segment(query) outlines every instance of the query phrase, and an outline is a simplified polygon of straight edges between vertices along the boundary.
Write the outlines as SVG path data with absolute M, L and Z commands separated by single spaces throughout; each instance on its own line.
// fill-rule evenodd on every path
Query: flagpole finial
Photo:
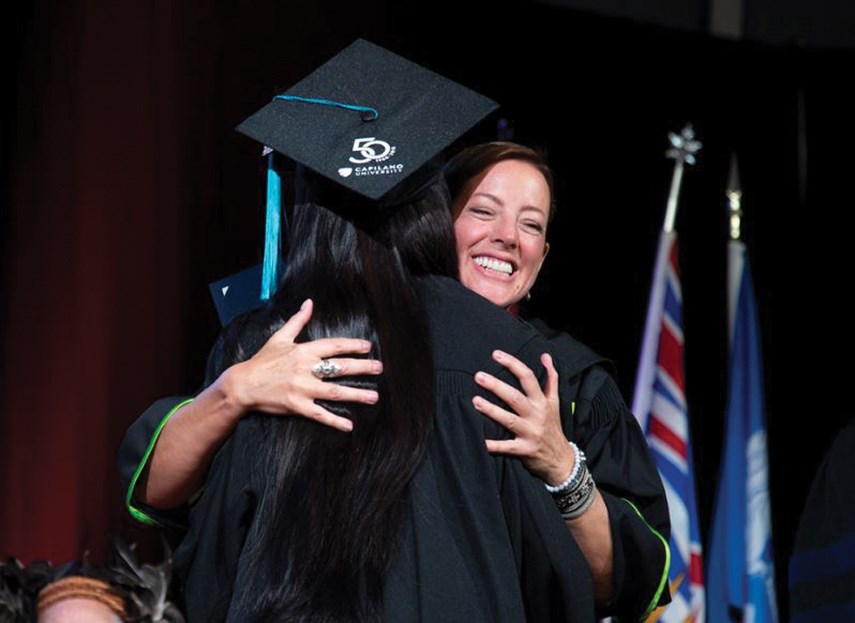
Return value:
M 696 162 L 695 154 L 701 149 L 702 143 L 695 138 L 695 134 L 691 124 L 686 124 L 679 134 L 669 132 L 668 137 L 671 147 L 666 152 L 666 156 L 680 162 L 693 166 Z
M 726 195 L 728 199 L 729 223 L 730 239 L 736 241 L 741 240 L 741 221 L 742 217 L 741 200 L 742 192 L 738 174 L 737 157 L 734 152 L 731 160 L 731 164 Z
M 702 147 L 702 143 L 695 139 L 695 134 L 691 124 L 686 124 L 679 134 L 668 132 L 668 139 L 671 146 L 666 152 L 666 156 L 675 160 L 674 170 L 667 204 L 665 221 L 662 229 L 668 233 L 673 230 L 684 164 L 693 165 L 697 162 L 695 155 Z

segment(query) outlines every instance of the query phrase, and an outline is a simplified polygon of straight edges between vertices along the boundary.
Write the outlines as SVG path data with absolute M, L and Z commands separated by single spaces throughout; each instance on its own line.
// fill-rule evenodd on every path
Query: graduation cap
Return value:
M 380 206 L 391 206 L 407 202 L 439 174 L 439 166 L 430 166 L 447 147 L 498 106 L 494 101 L 376 45 L 364 40 L 357 40 L 330 60 L 241 123 L 237 130 L 332 182 Z M 266 236 L 260 299 L 267 299 L 274 289 L 279 243 L 281 188 L 272 152 L 269 156 Z

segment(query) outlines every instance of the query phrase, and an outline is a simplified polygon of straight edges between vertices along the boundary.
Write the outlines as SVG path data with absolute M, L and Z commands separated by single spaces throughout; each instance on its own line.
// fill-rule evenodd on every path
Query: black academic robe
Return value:
M 426 279 L 422 286 L 430 318 L 436 369 L 437 417 L 431 446 L 409 489 L 410 516 L 405 540 L 387 580 L 385 610 L 387 620 L 505 620 L 509 621 L 592 620 L 592 589 L 589 568 L 542 484 L 528 473 L 517 459 L 487 455 L 483 439 L 507 437 L 507 432 L 473 409 L 470 398 L 476 393 L 495 401 L 472 382 L 475 371 L 484 370 L 514 384 L 512 376 L 489 357 L 493 349 L 501 348 L 540 372 L 539 354 L 552 351 L 562 377 L 561 398 L 565 430 L 587 453 L 592 471 L 608 507 L 614 544 L 614 601 L 609 611 L 637 617 L 668 594 L 664 586 L 668 530 L 667 510 L 658 474 L 650 461 L 644 440 L 599 358 L 567 336 L 556 334 L 547 342 L 527 325 L 447 279 Z M 186 575 L 189 614 L 193 617 L 196 602 L 207 618 L 210 606 L 223 615 L 236 576 L 241 542 L 252 517 L 251 508 L 263 484 L 241 467 L 242 439 L 249 438 L 254 419 L 247 418 L 218 454 L 202 497 L 193 508 L 188 536 L 176 554 L 181 574 Z M 129 508 L 165 523 L 183 520 L 180 516 L 154 512 L 133 501 L 134 475 L 153 443 L 159 418 L 177 399 L 158 402 L 131 428 L 120 450 L 120 466 L 128 487 Z
M 567 334 L 552 329 L 540 321 L 534 320 L 530 323 L 548 340 L 559 377 L 562 381 L 561 400 L 562 425 L 565 434 L 585 452 L 588 466 L 607 505 L 614 549 L 612 602 L 604 612 L 630 619 L 644 618 L 657 607 L 671 602 L 667 582 L 669 554 L 670 518 L 662 481 L 650 455 L 644 435 L 636 419 L 626 404 L 612 376 L 612 364 Z

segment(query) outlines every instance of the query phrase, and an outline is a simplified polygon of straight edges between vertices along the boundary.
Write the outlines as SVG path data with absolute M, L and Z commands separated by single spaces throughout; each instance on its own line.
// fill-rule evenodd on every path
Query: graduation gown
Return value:
M 603 612 L 631 619 L 645 619 L 657 607 L 671 602 L 668 587 L 670 519 L 662 481 L 650 455 L 645 437 L 636 419 L 624 401 L 613 377 L 611 363 L 566 333 L 555 331 L 538 319 L 530 322 L 547 340 L 562 384 L 561 395 L 562 426 L 565 434 L 585 452 L 588 466 L 607 506 L 614 549 L 612 602 Z
M 637 617 L 668 595 L 662 578 L 667 576 L 668 513 L 658 474 L 650 461 L 643 438 L 599 358 L 563 333 L 547 341 L 529 326 L 450 280 L 430 277 L 421 283 L 429 316 L 436 371 L 437 415 L 430 448 L 411 484 L 408 501 L 410 511 L 403 542 L 387 579 L 384 607 L 386 621 L 512 621 L 593 621 L 593 590 L 588 566 L 542 483 L 528 473 L 517 459 L 487 455 L 483 439 L 507 437 L 509 433 L 473 409 L 471 399 L 475 393 L 496 401 L 474 384 L 473 374 L 481 369 L 515 385 L 513 377 L 489 357 L 493 349 L 502 348 L 542 374 L 539 354 L 551 351 L 560 369 L 564 431 L 586 451 L 590 467 L 608 507 L 614 544 L 614 601 L 609 611 Z M 254 419 L 246 418 L 215 458 L 205 491 L 191 512 L 189 534 L 176 554 L 179 575 L 186 577 L 186 602 L 191 621 L 225 617 L 237 574 L 241 546 L 263 484 L 243 460 Z M 132 493 L 135 480 L 151 449 L 159 420 L 177 398 L 156 402 L 130 430 L 120 450 L 120 468 L 128 485 L 128 502 L 138 518 L 163 523 L 183 522 L 181 513 L 156 513 L 134 501 Z

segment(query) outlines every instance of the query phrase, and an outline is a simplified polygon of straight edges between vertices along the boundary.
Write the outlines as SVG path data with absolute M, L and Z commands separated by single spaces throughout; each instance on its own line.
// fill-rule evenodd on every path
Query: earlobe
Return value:
M 543 253 L 542 260 L 545 259 L 550 248 L 550 246 L 548 242 L 544 244 L 544 248 Z

